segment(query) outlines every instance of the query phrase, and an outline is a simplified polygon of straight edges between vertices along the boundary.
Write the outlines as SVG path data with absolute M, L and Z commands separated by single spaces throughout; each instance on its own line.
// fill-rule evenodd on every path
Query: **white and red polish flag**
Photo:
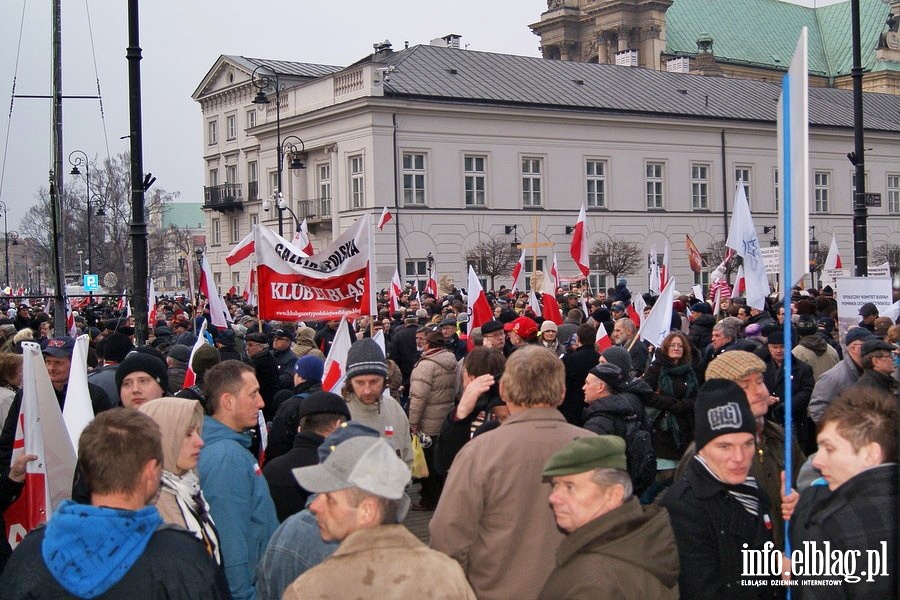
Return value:
M 148 305 L 148 325 L 151 330 L 155 329 L 157 317 L 157 301 L 154 280 L 149 277 Z
M 230 318 L 230 313 L 216 286 L 209 262 L 204 253 L 201 263 L 200 286 L 200 290 L 207 299 L 210 309 L 210 318 L 213 326 L 227 329 Z
M 598 353 L 601 353 L 612 346 L 612 342 L 603 323 L 598 321 L 597 326 L 597 331 L 595 339 L 595 348 Z
M 563 319 L 559 305 L 556 297 L 556 293 L 559 287 L 559 279 L 558 264 L 556 255 L 554 252 L 552 264 L 547 276 L 544 280 L 543 286 L 542 303 L 542 312 L 545 320 L 550 320 L 558 325 L 563 323 Z
M 117 304 L 117 311 L 121 311 L 125 309 L 127 305 L 127 301 L 126 292 L 124 289 L 123 292 Z
M 833 235 L 827 256 L 824 265 L 824 270 L 843 269 L 842 264 L 841 257 L 839 253 L 836 239 L 836 235 Z
M 383 230 L 383 227 L 393 218 L 387 207 L 384 207 L 383 211 L 380 217 L 377 225 L 379 230 Z
M 84 428 L 92 421 L 95 416 L 91 402 L 87 378 L 87 364 L 89 340 L 89 335 L 82 335 L 77 337 L 72 357 L 64 407 L 62 413 L 64 421 L 70 440 L 78 440 Z M 73 442 L 73 445 L 77 455 L 77 443 Z
M 292 242 L 296 247 L 300 249 L 308 256 L 314 255 L 314 250 L 309 238 L 308 227 L 306 218 L 304 218 L 294 236 Z
M 584 205 L 582 205 L 573 233 L 572 244 L 571 242 L 570 253 L 576 264 L 584 277 L 588 277 L 590 270 L 589 266 L 588 247 L 588 234 L 586 228 L 586 210 Z
M 483 288 L 471 264 L 468 271 L 467 292 L 467 311 L 469 314 L 469 331 L 477 327 L 481 327 L 483 324 L 492 319 L 492 311 Z
M 534 290 L 530 289 L 528 297 L 528 305 L 537 317 L 543 317 L 543 309 L 541 303 L 538 299 Z
M 77 327 L 75 321 L 74 313 L 70 299 L 67 296 L 66 301 L 66 335 L 73 338 L 77 336 Z
M 426 283 L 424 291 L 426 293 L 432 294 L 436 299 L 438 296 L 438 282 L 436 269 L 432 268 L 430 277 Z
M 513 292 L 520 291 L 524 289 L 523 285 L 525 268 L 525 250 L 522 250 L 521 254 L 513 269 L 511 291 Z
M 734 291 L 732 295 L 737 296 L 742 296 L 746 291 L 746 279 L 744 273 L 743 265 L 739 266 L 736 274 L 736 278 L 734 287 Z
M 656 245 L 654 244 L 650 246 L 649 257 L 649 268 L 650 272 L 649 279 L 649 291 L 657 296 L 662 288 L 660 285 L 660 273 L 657 258 L 657 254 Z
M 346 314 L 341 320 L 336 331 L 335 337 L 325 361 L 323 371 L 322 390 L 339 394 L 345 379 L 347 358 L 352 341 L 348 330 Z
M 71 496 L 71 485 L 74 475 L 76 460 L 75 449 L 68 432 L 38 344 L 33 342 L 23 342 L 23 392 L 11 462 L 15 462 L 22 453 L 37 455 L 38 459 L 27 463 L 25 483 L 21 496 L 4 512 L 7 539 L 14 549 L 28 532 L 46 521 L 60 503 Z
M 308 257 L 292 244 L 265 227 L 255 225 L 259 313 L 260 319 L 289 321 L 337 319 L 345 315 L 349 318 L 371 314 L 372 302 L 371 250 L 372 226 L 370 216 L 359 219 L 331 244 L 316 254 Z
M 196 383 L 196 374 L 192 367 L 193 358 L 198 349 L 207 343 L 205 338 L 205 334 L 207 329 L 208 323 L 207 319 L 202 319 L 200 328 L 197 334 L 197 339 L 193 345 L 186 369 L 183 385 L 184 388 L 188 388 Z
M 229 266 L 232 266 L 241 262 L 252 255 L 255 251 L 255 229 L 251 229 L 251 231 L 239 242 L 235 246 L 224 259 Z
M 659 267 L 659 289 L 662 290 L 667 283 L 670 275 L 669 265 L 670 255 L 670 244 L 667 238 L 664 245 L 663 263 Z
M 236 285 L 232 285 L 229 289 L 227 295 L 232 296 L 238 295 L 237 294 L 237 289 Z
M 403 285 L 396 267 L 392 278 L 389 293 L 389 297 L 391 308 L 391 312 L 395 312 L 400 310 L 400 297 L 403 291 Z

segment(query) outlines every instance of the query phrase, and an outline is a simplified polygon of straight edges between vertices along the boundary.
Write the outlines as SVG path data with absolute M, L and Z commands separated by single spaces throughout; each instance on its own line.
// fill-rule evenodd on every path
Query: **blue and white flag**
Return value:
M 809 190 L 808 81 L 807 28 L 803 27 L 788 72 L 782 79 L 782 89 L 777 108 L 777 125 L 779 182 L 781 203 L 779 207 L 780 219 L 778 234 L 782 255 L 780 272 L 784 290 L 789 291 L 804 275 L 809 267 Z
M 745 274 L 746 289 L 745 298 L 748 306 L 761 310 L 765 310 L 765 299 L 769 292 L 769 285 L 764 262 L 760 250 L 760 245 L 752 219 L 742 179 L 737 183 L 737 187 L 730 226 L 726 245 L 742 257 Z

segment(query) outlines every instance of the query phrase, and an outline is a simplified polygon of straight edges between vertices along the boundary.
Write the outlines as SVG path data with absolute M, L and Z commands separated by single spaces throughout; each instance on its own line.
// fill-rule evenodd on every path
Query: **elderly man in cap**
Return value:
M 874 303 L 869 302 L 862 305 L 859 310 L 858 313 L 862 320 L 858 323 L 858 327 L 864 328 L 874 334 L 875 328 L 875 322 L 879 316 L 879 312 Z
M 484 323 L 481 327 L 481 332 L 483 341 L 482 344 L 486 347 L 498 350 L 502 352 L 506 342 L 506 335 L 504 329 L 503 323 L 497 320 L 491 320 Z
M 297 356 L 292 349 L 292 345 L 294 341 L 295 333 L 293 326 L 286 324 L 281 324 L 273 330 L 271 344 L 273 357 L 275 360 L 279 375 L 279 387 L 283 389 L 289 389 L 292 387 L 294 363 L 297 361 Z
M 453 461 L 442 496 L 430 525 L 431 546 L 446 553 L 460 562 L 478 597 L 482 600 L 515 598 L 521 600 L 535 598 L 552 570 L 553 552 L 562 538 L 546 506 L 550 491 L 549 485 L 537 485 L 543 465 L 551 455 L 576 438 L 595 435 L 567 423 L 557 408 L 564 395 L 564 370 L 560 360 L 544 347 L 529 345 L 512 352 L 499 383 L 500 396 L 506 403 L 510 415 L 495 431 L 476 437 L 464 446 Z M 541 540 L 535 543 L 521 543 L 524 539 Z
M 380 432 L 405 463 L 412 465 L 412 453 L 409 421 L 400 404 L 386 392 L 388 371 L 386 359 L 379 345 L 370 338 L 364 338 L 351 345 L 347 358 L 345 377 L 346 381 L 342 390 L 342 395 L 348 404 L 352 420 L 368 426 Z
M 896 397 L 900 388 L 900 383 L 894 377 L 894 367 L 893 354 L 896 348 L 894 345 L 877 338 L 873 338 L 864 342 L 861 348 L 861 356 L 863 372 L 858 381 L 851 387 L 857 389 L 864 387 L 872 388 Z
M 69 337 L 59 337 L 49 339 L 43 351 L 43 355 L 49 378 L 61 410 L 65 405 L 75 340 Z M 6 419 L 0 437 L 0 475 L 7 475 L 10 468 L 12 452 L 22 401 L 23 389 L 19 389 L 14 396 L 7 415 L 1 415 Z M 91 383 L 87 383 L 88 389 L 93 410 L 95 415 L 114 407 L 114 405 L 102 388 Z
M 467 349 L 465 342 L 461 340 L 458 334 L 457 328 L 458 322 L 451 312 L 447 317 L 442 320 L 440 324 L 440 332 L 444 339 L 444 344 L 449 351 L 454 354 L 457 361 L 465 356 Z
M 742 585 L 742 580 L 751 580 L 750 573 L 744 573 L 744 550 L 761 551 L 766 542 L 772 542 L 773 526 L 768 498 L 751 474 L 751 467 L 757 450 L 756 435 L 756 418 L 741 386 L 732 381 L 714 379 L 701 386 L 695 406 L 695 442 L 698 453 L 691 458 L 683 477 L 673 484 L 661 501 L 661 505 L 668 510 L 677 543 L 680 563 L 680 592 L 683 598 L 697 599 L 716 598 L 767 598 L 776 595 L 769 581 L 758 581 L 759 587 Z
M 318 464 L 318 447 L 343 423 L 350 420 L 350 414 L 345 401 L 339 395 L 319 390 L 304 397 L 299 404 L 296 411 L 299 418 L 299 427 L 295 427 L 293 446 L 289 451 L 266 462 L 263 473 L 266 477 L 279 520 L 282 521 L 303 509 L 311 492 L 298 486 L 292 474 L 292 469 Z M 309 359 L 318 360 L 314 356 Z
M 552 456 L 544 466 L 543 477 L 551 480 L 552 492 L 549 499 L 558 527 L 567 534 L 557 551 L 556 566 L 538 597 L 544 600 L 609 597 L 678 599 L 678 564 L 676 543 L 667 512 L 656 506 L 642 507 L 632 492 L 632 485 L 626 469 L 625 443 L 621 437 L 602 435 L 577 439 Z
M 310 506 L 320 528 L 322 540 L 342 542 L 337 550 L 324 562 L 300 576 L 285 592 L 284 599 L 342 597 L 372 597 L 403 600 L 413 597 L 440 597 L 474 600 L 475 596 L 458 564 L 442 553 L 429 549 L 398 521 L 407 499 L 404 490 L 410 479 L 409 468 L 383 439 L 356 437 L 341 443 L 322 464 L 295 469 L 294 473 L 299 484 L 317 495 Z
M 862 359 L 862 347 L 864 342 L 876 338 L 869 330 L 861 327 L 853 327 L 848 330 L 844 340 L 845 350 L 841 361 L 822 375 L 816 382 L 809 404 L 809 416 L 814 422 L 818 423 L 827 407 L 837 395 L 858 381 L 863 372 Z
M 794 490 L 788 497 L 783 494 L 784 486 L 783 480 L 785 461 L 784 447 L 785 433 L 781 426 L 765 418 L 770 406 L 780 401 L 769 393 L 764 381 L 765 363 L 753 353 L 739 350 L 733 350 L 724 353 L 711 362 L 707 370 L 707 380 L 724 379 L 736 383 L 744 393 L 755 421 L 756 446 L 755 457 L 750 466 L 750 472 L 771 501 L 773 532 L 776 546 L 780 548 L 783 538 L 783 516 L 791 513 L 799 498 L 799 494 Z M 676 479 L 680 479 L 688 468 L 698 446 L 692 443 L 687 449 L 676 471 Z M 805 457 L 796 439 L 792 439 L 792 472 L 796 476 Z

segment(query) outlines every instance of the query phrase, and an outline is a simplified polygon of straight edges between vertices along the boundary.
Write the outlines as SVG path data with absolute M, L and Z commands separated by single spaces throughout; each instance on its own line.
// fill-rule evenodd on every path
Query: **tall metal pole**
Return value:
M 64 239 L 62 223 L 62 197 L 63 193 L 62 156 L 63 137 L 62 114 L 62 74 L 61 41 L 61 0 L 53 0 L 52 7 L 51 29 L 52 43 L 52 167 L 50 173 L 50 193 L 52 232 L 52 242 L 51 246 L 52 266 L 55 272 L 54 315 L 54 330 L 56 335 L 63 335 L 66 331 L 66 314 L 64 264 L 61 253 L 64 246 Z
M 9 258 L 8 254 L 9 250 L 9 244 L 8 223 L 7 216 L 8 208 L 5 202 L 0 201 L 0 210 L 3 210 L 4 218 L 5 248 L 5 279 L 6 285 L 11 287 L 9 276 Z
M 147 339 L 148 315 L 148 268 L 147 225 L 144 219 L 144 187 L 142 143 L 141 90 L 140 68 L 141 50 L 139 43 L 139 0 L 128 0 L 128 33 L 129 37 L 127 53 L 129 84 L 130 136 L 132 219 L 131 229 L 133 268 L 133 295 L 136 337 L 136 345 L 143 344 Z
M 283 156 L 281 144 L 280 117 L 280 84 L 277 72 L 273 70 L 275 81 L 276 117 L 277 158 L 277 177 L 278 193 L 283 194 L 282 182 Z M 283 210 L 280 206 L 279 198 L 275 198 L 275 202 L 278 213 L 278 228 L 279 236 L 284 236 L 283 225 Z
M 853 200 L 853 222 L 855 275 L 859 277 L 867 276 L 867 210 L 865 202 L 865 176 L 862 79 L 861 52 L 859 7 L 859 0 L 851 0 L 851 16 L 852 56 L 853 64 L 851 72 L 853 86 L 854 122 L 854 143 L 856 184 Z

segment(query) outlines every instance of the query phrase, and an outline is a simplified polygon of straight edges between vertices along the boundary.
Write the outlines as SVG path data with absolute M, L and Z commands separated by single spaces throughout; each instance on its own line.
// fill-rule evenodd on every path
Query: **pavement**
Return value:
M 430 541 L 429 526 L 433 511 L 416 511 L 410 510 L 407 515 L 403 523 L 415 536 L 428 546 Z M 416 502 L 420 499 L 419 492 L 420 485 L 415 483 L 410 487 L 409 492 L 412 502 Z

